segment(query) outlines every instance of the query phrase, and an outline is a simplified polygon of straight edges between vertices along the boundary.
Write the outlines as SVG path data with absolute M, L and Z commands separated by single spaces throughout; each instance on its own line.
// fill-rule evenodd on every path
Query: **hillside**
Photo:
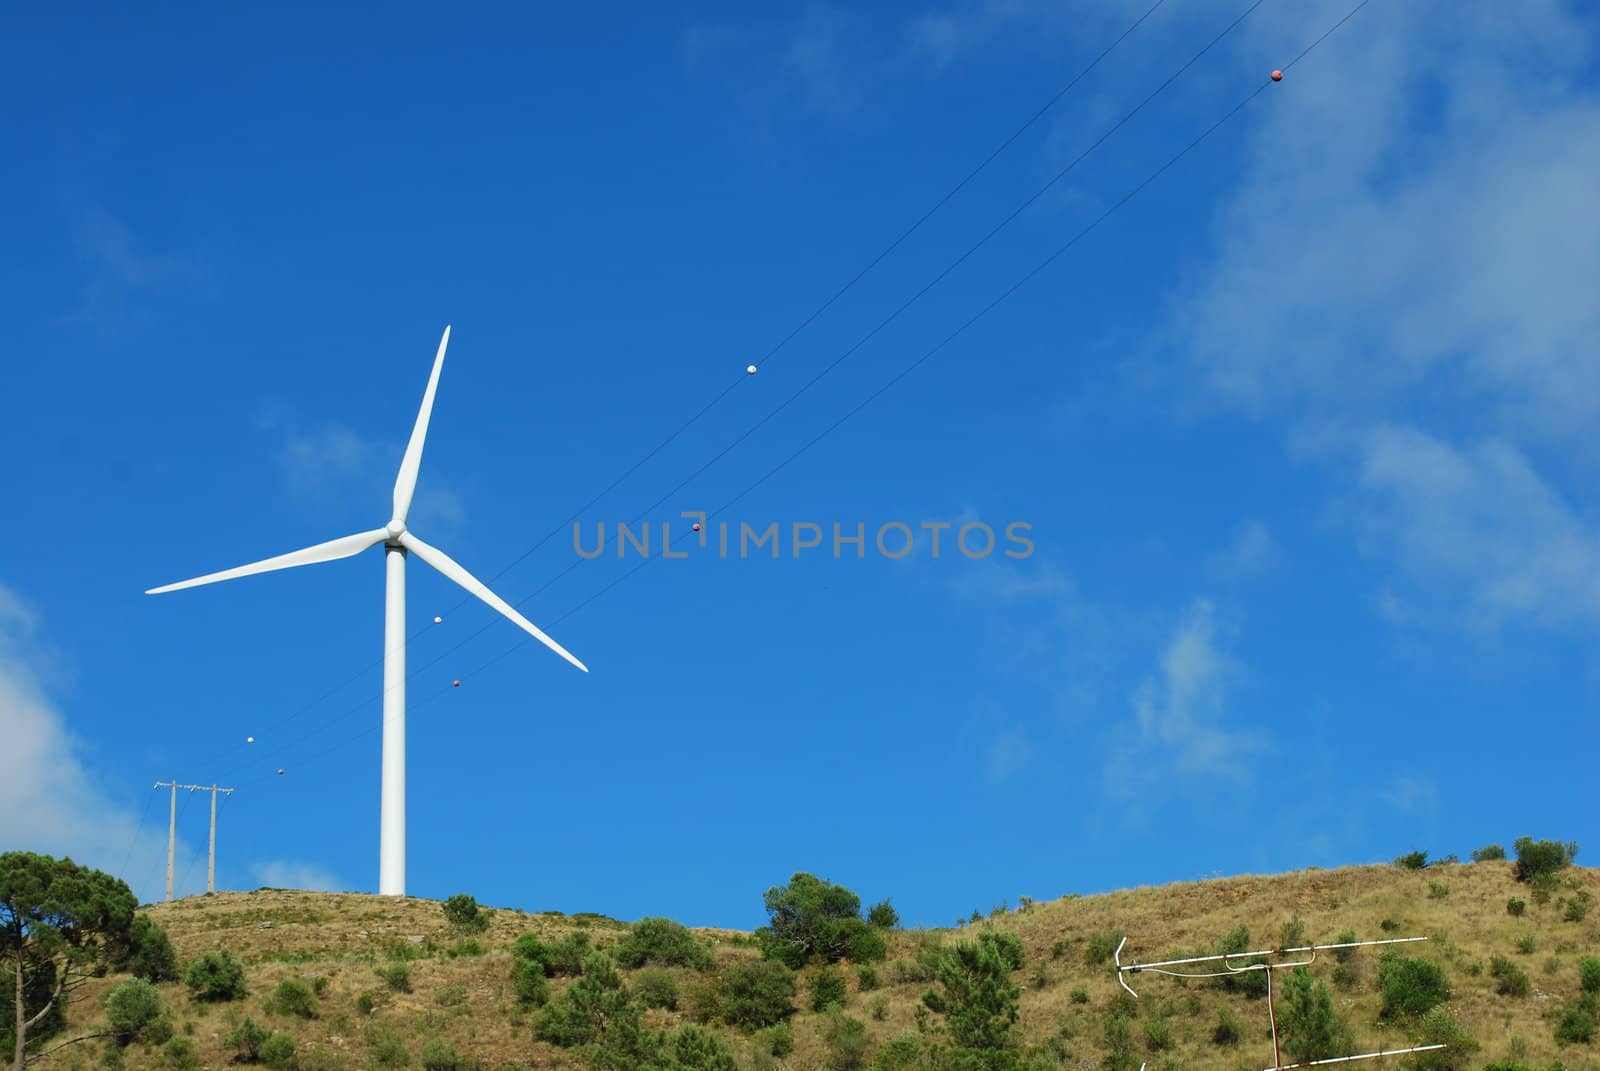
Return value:
M 882 987 L 865 993 L 852 966 L 845 1013 L 864 1022 L 872 1051 L 897 1034 L 917 1031 L 918 1005 L 927 985 L 913 965 L 918 947 L 993 928 L 1015 932 L 1024 944 L 1020 1032 L 1030 1049 L 1053 1042 L 1059 1068 L 1103 1067 L 1107 1012 L 1121 992 L 1109 963 L 1094 963 L 1116 930 L 1129 935 L 1124 960 L 1149 960 L 1214 948 L 1227 932 L 1246 925 L 1254 948 L 1276 945 L 1282 928 L 1298 915 L 1307 938 L 1324 943 L 1349 930 L 1363 939 L 1424 934 L 1432 940 L 1405 949 L 1444 965 L 1455 994 L 1448 1007 L 1481 1046 L 1466 1068 L 1506 1058 L 1543 1070 L 1559 1059 L 1569 1071 L 1600 1067 L 1600 1044 L 1557 1045 L 1552 1016 L 1579 994 L 1579 957 L 1600 955 L 1600 910 L 1576 922 L 1567 918 L 1567 902 L 1600 893 L 1600 870 L 1568 867 L 1551 899 L 1541 905 L 1514 879 L 1509 862 L 1439 865 L 1420 872 L 1380 866 L 1213 880 L 1035 903 L 1003 911 L 961 929 L 892 933 L 887 961 L 876 965 Z M 205 1068 L 229 1063 L 222 1039 L 244 1015 L 296 1038 L 299 1065 L 309 1071 L 377 1066 L 369 1047 L 371 1023 L 402 1043 L 414 1068 L 424 1040 L 446 1038 L 463 1056 L 463 1068 L 578 1068 L 574 1053 L 533 1039 L 529 1011 L 518 1006 L 508 978 L 513 940 L 529 931 L 551 940 L 582 928 L 601 946 L 619 939 L 628 926 L 604 917 L 495 911 L 480 954 L 449 954 L 456 942 L 437 901 L 263 890 L 198 897 L 142 909 L 168 931 L 181 963 L 224 948 L 246 964 L 247 998 L 214 1006 L 192 1002 L 180 983 L 160 987 L 172 1020 Z M 1144 974 L 1133 981 L 1140 994 L 1133 1034 L 1152 1071 L 1167 1068 L 1261 1069 L 1271 1064 L 1264 1002 L 1202 982 Z M 1410 1044 L 1405 1030 L 1378 1022 L 1377 950 L 1363 950 L 1332 993 L 1363 1050 Z M 806 969 L 793 1023 L 794 1052 L 774 1059 L 758 1039 L 721 1026 L 744 1068 L 780 1067 L 809 1071 L 830 1066 L 824 1015 L 811 1012 Z M 270 1013 L 262 1001 L 282 978 L 325 979 L 312 1020 Z M 700 972 L 674 967 L 684 998 L 676 1012 L 649 1010 L 646 1021 L 661 1028 L 692 1020 Z M 81 991 L 70 1014 L 73 1032 L 103 1017 L 104 994 L 121 979 L 108 976 Z M 1491 956 L 1508 956 L 1532 982 L 1526 997 L 1499 996 L 1488 968 Z M 716 969 L 759 955 L 746 934 L 701 930 L 714 944 Z M 136 1043 L 124 1052 L 130 1070 L 174 1066 L 164 1050 Z M 401 957 L 409 959 L 411 992 L 394 991 L 374 970 Z M 1211 1037 L 1224 1007 L 1243 1027 L 1238 1043 L 1220 1048 Z M 89 1067 L 101 1054 L 82 1044 L 43 1065 Z M 1151 1053 L 1143 1023 L 1165 1021 L 1173 1042 Z M 1522 918 L 1507 914 L 1511 896 L 1528 901 Z M 1329 980 L 1336 962 L 1325 956 L 1313 970 Z M 1405 1066 L 1396 1058 L 1353 1066 Z M 558 977 L 550 983 L 556 993 L 571 980 Z

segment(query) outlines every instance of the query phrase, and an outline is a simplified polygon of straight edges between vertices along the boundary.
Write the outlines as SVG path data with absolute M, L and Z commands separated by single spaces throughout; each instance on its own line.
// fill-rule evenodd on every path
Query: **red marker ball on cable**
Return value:
M 701 531 L 702 525 L 698 522 L 692 523 L 692 529 L 695 533 Z
M 453 687 L 461 687 L 461 681 L 459 680 L 453 680 Z
M 285 770 L 281 768 L 277 770 L 277 774 L 281 776 L 285 774 Z
M 1283 71 L 1275 69 L 1271 73 L 1271 79 L 1275 82 L 1281 81 L 1283 77 Z

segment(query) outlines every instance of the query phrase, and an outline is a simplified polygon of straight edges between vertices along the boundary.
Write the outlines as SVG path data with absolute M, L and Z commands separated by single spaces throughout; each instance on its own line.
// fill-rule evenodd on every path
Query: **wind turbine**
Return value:
M 380 543 L 385 547 L 386 582 L 379 893 L 403 897 L 405 884 L 405 561 L 410 552 L 505 616 L 578 669 L 588 672 L 585 665 L 442 551 L 420 539 L 405 526 L 420 466 L 424 443 L 450 333 L 445 326 L 419 412 L 394 485 L 392 518 L 385 527 L 339 538 L 257 562 L 148 590 L 146 594 L 159 594 L 254 574 L 347 558 Z

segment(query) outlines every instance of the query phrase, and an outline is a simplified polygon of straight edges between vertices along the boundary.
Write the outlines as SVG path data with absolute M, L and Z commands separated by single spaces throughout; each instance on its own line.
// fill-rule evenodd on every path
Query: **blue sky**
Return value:
M 582 516 L 588 526 L 718 509 L 871 394 L 1095 219 L 1347 13 L 1344 0 L 1269 0 L 936 288 L 681 490 L 667 493 L 796 392 L 1143 100 L 1247 5 L 1170 0 L 953 200 L 776 355 L 764 356 L 1148 8 L 1142 0 L 1082 12 L 1028 0 L 971 4 L 712 6 L 573 11 L 311 10 L 32 8 L 13 20 L 0 283 L 5 319 L 0 561 L 0 844 L 73 856 L 125 876 L 146 900 L 161 894 L 166 779 L 239 786 L 221 810 L 219 885 L 376 888 L 382 554 L 151 598 L 144 589 L 380 525 L 442 326 L 454 325 L 411 522 L 589 664 L 580 675 L 415 560 L 409 570 L 409 892 L 524 907 L 755 926 L 764 888 L 810 869 L 932 925 L 1002 902 L 1232 873 L 1380 861 L 1417 846 L 1443 855 L 1526 834 L 1593 842 L 1600 582 L 1593 441 L 1600 412 L 1597 25 L 1592 10 L 1551 1 L 1462 11 L 1376 0 L 1045 272 L 724 514 L 734 525 L 1030 524 L 1031 557 L 884 556 L 658 560 L 616 584 L 638 559 L 575 562 L 570 531 L 531 547 L 731 383 L 726 398 Z M 205 800 L 180 799 L 179 892 L 204 888 Z

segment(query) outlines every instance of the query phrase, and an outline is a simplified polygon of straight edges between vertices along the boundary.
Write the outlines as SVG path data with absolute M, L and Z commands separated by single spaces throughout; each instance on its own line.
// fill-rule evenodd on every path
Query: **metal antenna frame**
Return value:
M 1264 1071 L 1280 1071 L 1351 1062 L 1447 1048 L 1443 1043 L 1328 1058 L 1289 1065 L 1282 1064 L 1272 991 L 1272 971 L 1309 965 L 1315 962 L 1319 951 L 1425 941 L 1427 936 L 1338 943 L 1218 954 L 1122 965 L 1120 955 L 1128 939 L 1124 935 L 1113 954 L 1119 985 L 1137 1000 L 1140 996 L 1125 980 L 1124 975 L 1148 972 L 1183 978 L 1225 977 L 1257 970 L 1265 972 L 1267 983 L 1267 1002 L 1274 1052 L 1274 1065 Z M 1309 958 L 1276 962 L 1265 962 L 1234 966 L 1229 960 L 1248 957 L 1275 957 L 1309 953 Z M 1220 971 L 1202 972 L 1173 971 L 1167 968 L 1219 961 L 1224 969 Z

